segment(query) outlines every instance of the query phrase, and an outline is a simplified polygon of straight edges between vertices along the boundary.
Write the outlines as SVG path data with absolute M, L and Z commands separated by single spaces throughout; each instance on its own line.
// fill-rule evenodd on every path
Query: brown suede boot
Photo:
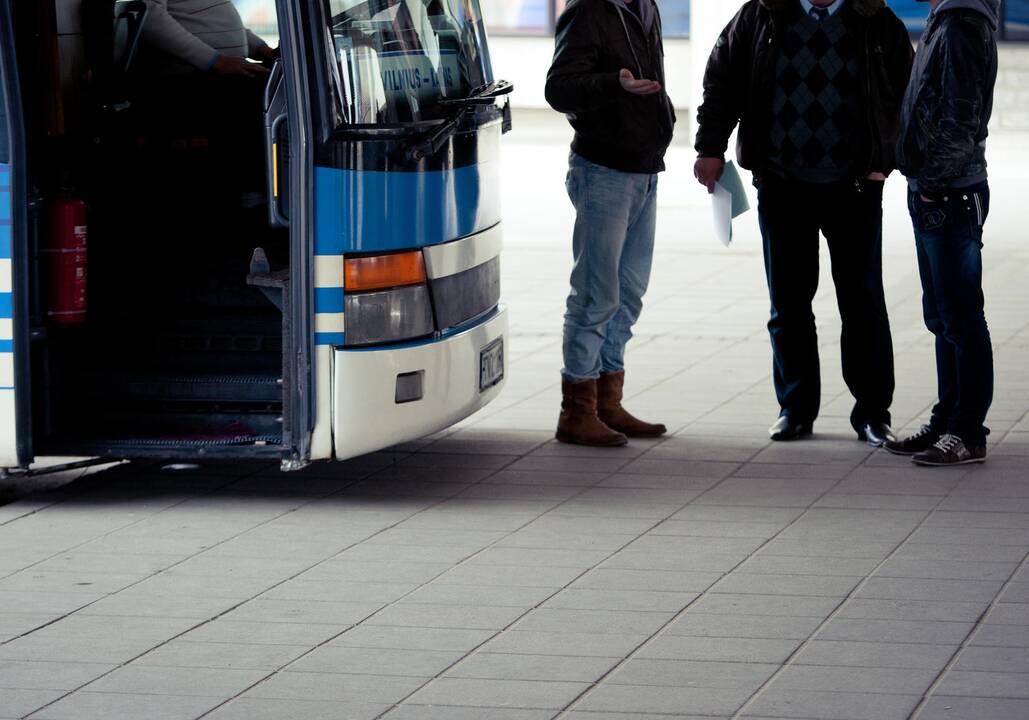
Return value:
M 626 411 L 622 406 L 623 393 L 625 370 L 601 375 L 598 384 L 598 415 L 602 422 L 612 429 L 622 433 L 629 437 L 642 438 L 650 438 L 659 437 L 667 433 L 667 427 L 662 424 L 652 424 L 641 421 Z
M 602 447 L 615 447 L 627 445 L 628 439 L 624 434 L 614 431 L 601 422 L 597 414 L 597 381 L 592 380 L 573 382 L 562 380 L 562 409 L 555 438 L 562 443 Z

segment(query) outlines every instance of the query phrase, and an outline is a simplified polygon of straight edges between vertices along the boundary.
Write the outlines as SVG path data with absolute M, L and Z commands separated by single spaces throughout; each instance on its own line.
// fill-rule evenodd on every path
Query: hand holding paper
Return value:
M 750 209 L 749 201 L 742 180 L 734 163 L 730 161 L 726 165 L 719 181 L 715 184 L 712 194 L 712 202 L 715 233 L 720 242 L 726 247 L 731 246 L 733 233 L 732 228 L 732 220 Z

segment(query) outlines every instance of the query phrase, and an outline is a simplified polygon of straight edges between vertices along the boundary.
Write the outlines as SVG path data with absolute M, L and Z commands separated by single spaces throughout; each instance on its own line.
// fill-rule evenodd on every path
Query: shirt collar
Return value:
M 824 9 L 828 11 L 829 15 L 834 15 L 842 7 L 846 0 L 835 0 L 832 4 L 824 8 Z M 808 0 L 799 0 L 802 9 L 805 14 L 810 15 L 811 10 L 816 7 Z

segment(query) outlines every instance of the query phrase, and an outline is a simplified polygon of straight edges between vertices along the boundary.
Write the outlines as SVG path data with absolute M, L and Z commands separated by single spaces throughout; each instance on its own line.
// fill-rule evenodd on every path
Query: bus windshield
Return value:
M 334 55 L 332 63 L 340 116 L 343 122 L 350 125 L 406 124 L 445 118 L 452 112 L 438 102 L 443 99 L 466 97 L 492 81 L 492 72 L 478 0 L 327 0 L 330 8 L 330 30 Z

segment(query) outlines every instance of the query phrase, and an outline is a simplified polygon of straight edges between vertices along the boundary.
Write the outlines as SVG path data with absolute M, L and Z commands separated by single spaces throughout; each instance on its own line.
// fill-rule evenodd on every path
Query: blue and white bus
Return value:
M 499 145 L 510 125 L 509 84 L 494 78 L 478 0 L 276 0 L 280 55 L 257 97 L 255 135 L 238 167 L 260 157 L 257 174 L 226 167 L 225 130 L 204 127 L 218 100 L 207 87 L 172 95 L 145 73 L 147 5 L 141 0 L 0 0 L 0 468 L 25 468 L 41 456 L 125 458 L 268 458 L 296 470 L 315 460 L 348 459 L 442 430 L 490 403 L 504 386 L 508 319 L 500 297 L 501 231 Z M 69 269 L 77 279 L 74 315 L 67 313 Z M 258 202 L 236 182 L 260 178 Z M 64 233 L 83 245 L 70 250 Z M 227 140 L 247 144 L 249 132 Z

